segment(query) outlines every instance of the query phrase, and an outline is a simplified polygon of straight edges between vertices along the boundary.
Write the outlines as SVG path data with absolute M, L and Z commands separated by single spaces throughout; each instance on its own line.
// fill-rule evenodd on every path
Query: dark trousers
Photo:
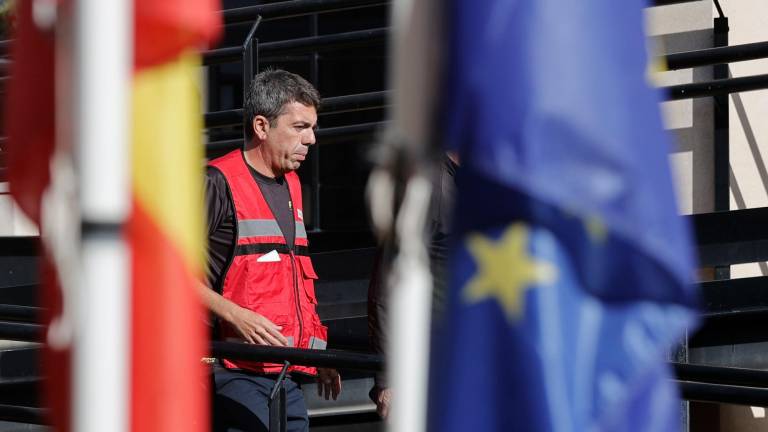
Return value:
M 254 374 L 238 370 L 229 370 L 216 365 L 213 374 L 213 431 L 218 432 L 265 432 L 269 430 L 269 396 L 276 381 L 276 375 L 264 375 Z M 288 432 L 308 432 L 308 417 L 303 393 L 299 385 L 288 376 L 283 383 L 286 391 L 286 407 Z

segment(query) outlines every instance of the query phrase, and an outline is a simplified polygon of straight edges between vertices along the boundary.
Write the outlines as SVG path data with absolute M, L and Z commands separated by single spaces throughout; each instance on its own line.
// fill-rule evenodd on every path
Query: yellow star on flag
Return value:
M 467 303 L 474 303 L 489 299 L 495 299 L 512 322 L 518 320 L 522 312 L 522 298 L 526 290 L 535 284 L 550 284 L 557 279 L 557 268 L 549 263 L 535 260 L 528 253 L 529 229 L 524 223 L 516 223 L 508 227 L 497 242 L 482 234 L 473 234 L 468 237 L 467 244 L 469 251 L 476 261 L 478 268 L 476 274 L 465 286 L 464 298 Z

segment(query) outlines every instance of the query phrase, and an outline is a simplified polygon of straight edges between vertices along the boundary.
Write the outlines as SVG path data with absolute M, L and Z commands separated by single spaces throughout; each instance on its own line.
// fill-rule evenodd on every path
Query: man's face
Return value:
M 317 113 L 314 107 L 304 105 L 298 102 L 292 102 L 284 105 L 282 114 L 277 117 L 266 133 L 266 139 L 262 144 L 265 160 L 273 175 L 278 176 L 290 171 L 298 169 L 307 156 L 309 146 L 315 143 L 314 129 L 317 122 Z

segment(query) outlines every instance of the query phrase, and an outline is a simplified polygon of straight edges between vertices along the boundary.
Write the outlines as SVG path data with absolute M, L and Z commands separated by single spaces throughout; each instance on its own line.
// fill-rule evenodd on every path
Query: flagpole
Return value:
M 391 170 L 389 180 L 405 183 L 403 200 L 395 222 L 395 234 L 399 249 L 389 276 L 391 317 L 389 325 L 388 370 L 392 387 L 392 407 L 387 430 L 402 432 L 421 432 L 427 429 L 427 411 L 429 355 L 431 319 L 432 277 L 424 236 L 432 188 L 432 176 L 436 136 L 433 121 L 439 86 L 440 6 L 436 0 L 397 0 L 393 2 L 391 19 L 393 30 L 390 44 L 394 48 L 389 73 L 393 88 L 392 126 L 388 132 L 389 160 L 384 162 Z M 378 229 L 392 222 L 390 217 L 381 218 L 382 212 L 378 211 L 376 201 L 391 202 L 392 189 L 387 184 L 387 177 L 379 167 L 372 175 L 369 188 L 375 195 L 372 201 L 372 216 Z M 398 160 L 406 166 L 396 167 Z
M 74 328 L 73 353 L 73 403 L 72 430 L 80 432 L 127 431 L 129 427 L 129 316 L 130 309 L 128 253 L 122 232 L 129 208 L 129 103 L 132 63 L 132 41 L 133 15 L 130 1 L 75 0 L 74 5 L 74 71 L 72 82 L 74 89 L 74 140 L 79 176 L 80 209 L 82 217 L 81 286 L 75 288 L 72 299 Z

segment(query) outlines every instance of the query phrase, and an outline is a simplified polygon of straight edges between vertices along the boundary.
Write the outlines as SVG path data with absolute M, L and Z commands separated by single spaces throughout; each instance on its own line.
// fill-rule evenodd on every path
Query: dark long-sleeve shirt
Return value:
M 440 169 L 433 180 L 433 189 L 428 216 L 429 252 L 431 272 L 433 277 L 432 311 L 434 320 L 439 318 L 444 307 L 447 283 L 446 270 L 455 196 L 455 177 L 457 166 L 449 157 L 445 156 Z M 391 260 L 391 249 L 385 245 L 379 248 L 368 292 L 368 323 L 370 347 L 373 352 L 383 354 L 388 343 L 387 331 L 389 323 L 388 296 L 383 282 L 383 276 L 388 273 Z M 372 390 L 371 397 L 375 400 L 374 393 L 380 389 L 388 387 L 385 373 L 380 373 L 375 376 L 376 387 Z

